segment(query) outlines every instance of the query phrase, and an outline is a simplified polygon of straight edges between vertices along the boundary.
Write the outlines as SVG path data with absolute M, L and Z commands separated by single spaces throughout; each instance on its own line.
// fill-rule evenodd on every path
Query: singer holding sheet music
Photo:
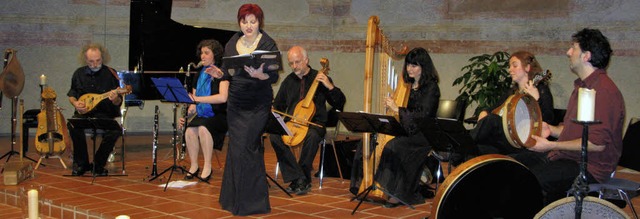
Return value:
M 229 87 L 229 93 L 227 113 L 229 128 L 229 145 L 222 182 L 219 201 L 223 209 L 229 211 L 234 215 L 240 215 L 265 214 L 271 211 L 269 200 L 268 187 L 264 162 L 264 149 L 261 143 L 261 137 L 271 112 L 271 104 L 273 97 L 272 84 L 278 81 L 278 74 L 277 70 L 269 71 L 260 66 L 245 66 L 241 68 L 231 69 L 227 67 L 228 63 L 223 63 L 222 69 L 226 74 L 233 74 Z M 241 31 L 235 34 L 226 45 L 224 53 L 225 57 L 247 54 L 257 50 L 278 51 L 275 41 L 262 30 L 264 18 L 263 10 L 257 4 L 244 4 L 238 9 L 237 21 Z
M 190 173 L 197 174 L 201 171 L 200 176 L 203 180 L 208 181 L 212 175 L 211 162 L 214 148 L 221 150 L 227 130 L 226 103 L 228 95 L 229 82 L 229 78 L 215 65 L 221 63 L 223 49 L 221 45 L 218 41 L 211 39 L 201 41 L 197 47 L 197 53 L 201 60 L 199 64 L 203 66 L 193 81 L 191 97 L 197 103 L 189 105 L 187 115 L 196 115 L 187 125 L 185 133 L 186 146 L 188 151 L 190 162 L 189 172 L 184 179 L 191 179 L 194 177 Z M 200 170 L 198 163 L 199 148 L 202 148 L 204 160 L 203 168 Z M 180 118 L 180 125 L 185 124 L 185 118 Z
M 396 136 L 385 145 L 375 177 L 375 181 L 379 183 L 386 191 L 409 204 L 423 203 L 426 197 L 420 193 L 420 176 L 426 162 L 428 153 L 431 149 L 430 144 L 419 129 L 419 124 L 427 118 L 432 118 L 436 116 L 440 98 L 439 79 L 438 73 L 428 52 L 423 48 L 415 48 L 406 55 L 403 71 L 404 82 L 411 84 L 411 88 L 407 107 L 398 107 L 392 98 L 387 98 L 385 104 L 389 109 L 399 113 L 399 121 L 409 136 Z M 384 207 L 398 207 L 399 201 L 389 197 Z

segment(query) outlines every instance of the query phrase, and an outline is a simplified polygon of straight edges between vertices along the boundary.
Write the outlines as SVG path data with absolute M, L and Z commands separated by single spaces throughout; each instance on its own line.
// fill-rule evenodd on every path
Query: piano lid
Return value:
M 179 23 L 171 19 L 172 0 L 131 0 L 130 21 L 129 60 L 129 69 L 133 69 L 137 66 L 139 70 L 148 71 L 176 71 L 190 63 L 199 61 L 199 57 L 196 56 L 196 47 L 199 42 L 204 39 L 216 39 L 224 46 L 236 31 L 217 29 L 195 27 Z
M 153 100 L 162 99 L 151 81 L 150 77 L 175 77 L 187 85 L 187 90 L 190 91 L 190 83 L 185 80 L 185 75 L 176 72 L 182 67 L 186 67 L 189 62 L 198 62 L 201 58 L 196 56 L 196 46 L 203 39 L 216 39 L 224 46 L 237 31 L 195 27 L 179 23 L 171 19 L 172 0 L 132 0 L 130 8 L 130 28 L 129 51 L 129 61 L 128 66 L 130 70 L 137 69 L 144 74 L 137 76 L 141 93 L 136 93 L 137 97 L 143 100 Z

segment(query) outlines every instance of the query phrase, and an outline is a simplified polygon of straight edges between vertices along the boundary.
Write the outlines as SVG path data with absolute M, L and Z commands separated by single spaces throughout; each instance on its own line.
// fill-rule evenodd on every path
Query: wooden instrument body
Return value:
M 85 114 L 92 111 L 102 100 L 107 99 L 111 91 L 106 92 L 101 94 L 89 93 L 88 93 L 81 96 L 78 100 L 84 103 L 87 110 L 86 112 L 80 114 Z M 132 89 L 130 85 L 126 85 L 125 88 L 118 88 L 114 90 L 117 94 L 121 95 L 122 94 L 126 94 L 130 93 Z
M 308 126 L 316 111 L 316 107 L 313 101 L 319 82 L 314 79 L 304 99 L 298 102 L 295 107 L 292 119 L 286 122 L 286 125 L 293 134 L 293 136 L 286 135 L 282 135 L 282 139 L 285 145 L 292 146 L 296 146 L 301 144 L 304 140 L 309 128 Z M 322 58 L 321 61 L 322 69 L 318 74 L 322 73 L 323 74 L 328 75 L 329 69 L 329 62 L 327 58 Z
M 16 51 L 12 49 L 6 49 L 4 58 L 5 65 L 1 74 L 0 72 L 0 95 L 4 94 L 7 98 L 12 98 L 19 95 L 22 91 L 24 87 L 24 73 L 21 65 L 18 60 L 16 56 Z
M 378 97 L 386 97 L 384 93 L 390 90 L 385 88 L 388 81 L 384 81 L 387 77 L 381 75 L 389 71 L 387 63 L 384 63 L 383 59 L 401 60 L 409 49 L 405 46 L 401 51 L 395 51 L 389 44 L 388 40 L 379 27 L 379 18 L 376 16 L 370 16 L 368 23 L 365 54 L 364 98 L 364 112 L 371 112 L 373 95 L 374 68 L 376 49 L 381 49 L 380 54 L 380 68 L 378 69 L 381 74 L 379 78 L 380 84 L 378 92 Z M 377 169 L 381 154 L 387 142 L 394 138 L 394 136 L 384 135 L 378 135 L 375 150 L 371 151 L 370 146 L 370 133 L 363 133 L 363 145 L 362 149 L 363 157 L 363 176 L 359 191 L 361 193 L 374 183 L 373 174 Z M 402 74 L 400 74 L 399 84 L 392 95 L 397 106 L 402 107 L 406 107 L 410 91 L 409 88 L 402 78 Z M 387 198 L 381 190 L 377 189 L 370 192 L 367 198 L 377 200 L 386 200 Z M 378 112 L 384 112 L 384 107 L 381 100 Z M 383 114 L 391 115 L 388 112 Z
M 55 100 L 56 98 L 56 93 L 51 87 L 45 87 L 42 94 L 41 111 L 37 116 L 38 122 L 38 127 L 36 131 L 35 145 L 38 153 L 44 155 L 57 155 L 62 154 L 65 150 L 67 145 L 70 145 L 70 141 L 66 124 L 66 120 L 57 105 Z

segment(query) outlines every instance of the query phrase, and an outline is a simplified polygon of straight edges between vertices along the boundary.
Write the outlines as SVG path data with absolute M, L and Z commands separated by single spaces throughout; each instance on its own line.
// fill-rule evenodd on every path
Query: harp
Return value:
M 384 103 L 384 99 L 388 96 L 392 96 L 398 106 L 402 107 L 407 105 L 410 90 L 410 86 L 403 81 L 401 69 L 397 74 L 392 61 L 397 61 L 402 60 L 407 53 L 407 47 L 403 46 L 401 50 L 397 51 L 391 46 L 388 39 L 379 26 L 379 18 L 376 16 L 370 16 L 368 23 L 367 34 L 366 38 L 364 88 L 364 106 L 363 111 L 367 113 L 375 113 L 393 115 L 392 111 L 387 110 Z M 359 192 L 360 193 L 374 183 L 373 174 L 377 169 L 377 163 L 373 161 L 378 161 L 386 143 L 394 137 L 387 135 L 378 135 L 377 140 L 377 146 L 374 154 L 370 146 L 370 133 L 363 133 L 363 177 Z M 375 199 L 386 200 L 384 193 L 380 190 L 374 190 L 369 193 L 369 198 Z M 378 86 L 374 88 L 374 81 L 378 81 Z M 375 71 L 379 74 L 374 79 Z M 376 64 L 376 55 L 378 56 L 377 65 Z

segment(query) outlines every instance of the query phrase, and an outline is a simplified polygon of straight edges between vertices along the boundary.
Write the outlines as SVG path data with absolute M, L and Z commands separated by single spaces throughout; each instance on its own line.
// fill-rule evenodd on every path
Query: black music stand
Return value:
M 163 102 L 167 102 L 174 103 L 174 111 L 173 113 L 174 117 L 173 119 L 174 123 L 173 136 L 177 136 L 177 130 L 175 126 L 177 123 L 176 109 L 177 109 L 176 105 L 180 103 L 189 104 L 194 104 L 195 102 L 191 99 L 186 90 L 181 83 L 179 79 L 170 77 L 165 77 L 161 78 L 151 78 L 157 89 L 160 94 L 164 97 Z M 203 182 L 210 183 L 206 180 L 205 180 L 196 174 L 190 172 L 181 166 L 177 165 L 178 159 L 177 153 L 178 147 L 177 149 L 176 138 L 173 138 L 172 144 L 174 148 L 172 149 L 174 154 L 173 159 L 173 165 L 169 167 L 157 175 L 152 177 L 149 181 L 153 181 L 154 180 L 168 171 L 171 170 L 164 189 L 165 192 L 167 188 L 174 171 L 177 169 L 190 174 L 198 179 Z
M 350 112 L 341 112 L 339 115 L 339 119 L 346 128 L 352 132 L 366 132 L 370 133 L 370 144 L 369 148 L 373 151 L 373 166 L 377 166 L 375 158 L 376 157 L 375 150 L 377 142 L 377 134 L 380 133 L 395 136 L 406 136 L 407 134 L 403 127 L 393 116 L 374 114 Z M 372 190 L 381 190 L 384 194 L 397 200 L 404 205 L 410 207 L 411 209 L 415 209 L 413 206 L 386 191 L 385 189 L 376 185 L 375 180 L 371 185 L 362 192 L 356 195 L 351 201 L 359 198 L 360 200 L 356 207 L 353 210 L 351 214 L 353 215 Z M 375 176 L 375 168 L 371 168 L 372 176 Z
M 464 155 L 471 153 L 475 147 L 475 143 L 464 126 L 462 122 L 453 119 L 439 118 L 426 118 L 419 126 L 419 128 L 434 150 L 439 151 L 443 151 L 453 153 L 460 153 Z
M 122 130 L 122 127 L 118 124 L 116 120 L 112 119 L 104 118 L 71 118 L 67 121 L 73 128 L 86 129 L 91 129 L 93 135 L 92 139 L 93 143 L 93 157 L 94 163 L 92 171 L 92 178 L 93 176 L 92 184 L 97 176 L 95 172 L 96 164 L 95 166 L 96 141 L 97 129 L 108 131 L 109 130 Z M 109 176 L 128 176 L 125 174 L 115 174 L 113 175 L 106 175 Z
M 270 115 L 270 117 L 265 128 L 265 132 L 270 134 L 281 135 L 292 135 L 290 130 L 289 130 L 281 116 L 272 111 Z M 292 197 L 292 195 L 288 192 L 275 180 L 267 173 L 266 172 L 266 177 L 270 180 L 290 197 Z M 264 148 L 264 139 L 267 137 L 263 137 L 261 142 Z

